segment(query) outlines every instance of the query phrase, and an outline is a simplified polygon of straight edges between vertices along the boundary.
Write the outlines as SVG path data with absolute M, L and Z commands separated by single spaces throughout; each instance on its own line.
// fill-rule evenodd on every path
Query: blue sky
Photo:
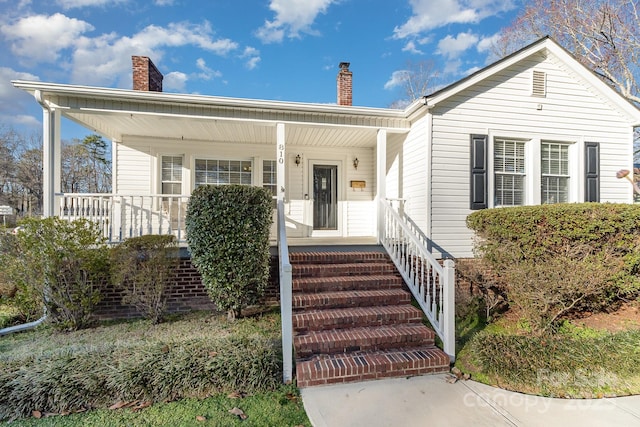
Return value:
M 13 88 L 8 81 L 18 79 L 131 89 L 131 55 L 148 55 L 164 75 L 164 91 L 259 99 L 327 103 L 336 103 L 336 78 L 339 62 L 350 62 L 353 75 L 353 105 L 385 108 L 405 96 L 396 79 L 407 67 L 408 62 L 434 61 L 440 84 L 455 81 L 484 66 L 492 59 L 489 48 L 498 31 L 510 24 L 525 0 L 213 0 L 207 1 L 169 0 L 139 1 L 135 0 L 0 0 L 0 124 L 24 131 L 40 132 L 41 110 L 33 98 Z M 64 122 L 62 138 L 83 137 L 86 132 Z

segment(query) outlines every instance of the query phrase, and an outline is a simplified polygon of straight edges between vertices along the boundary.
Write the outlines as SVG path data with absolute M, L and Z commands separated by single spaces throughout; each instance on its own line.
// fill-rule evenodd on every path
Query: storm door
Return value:
M 313 226 L 314 230 L 338 230 L 338 165 L 327 165 L 313 164 Z

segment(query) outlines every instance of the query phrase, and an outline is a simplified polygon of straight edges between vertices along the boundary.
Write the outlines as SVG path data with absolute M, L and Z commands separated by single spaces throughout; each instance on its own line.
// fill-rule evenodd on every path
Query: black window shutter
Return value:
M 585 142 L 585 202 L 600 202 L 600 189 L 599 168 L 600 164 L 599 159 L 599 143 L 595 142 Z
M 470 198 L 470 210 L 476 210 L 488 208 L 488 198 L 487 165 L 487 151 L 488 135 L 471 135 L 470 137 L 471 151 L 470 149 L 471 167 Z

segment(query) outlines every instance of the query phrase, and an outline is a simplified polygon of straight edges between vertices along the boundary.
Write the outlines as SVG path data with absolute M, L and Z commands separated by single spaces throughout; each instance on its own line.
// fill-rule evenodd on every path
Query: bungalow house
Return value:
M 184 240 L 184 211 L 190 192 L 199 185 L 235 183 L 268 187 L 278 199 L 288 244 L 382 243 L 399 266 L 427 259 L 426 273 L 412 264 L 402 274 L 423 307 L 437 330 L 445 342 L 445 351 L 452 358 L 452 312 L 447 308 L 447 277 L 453 277 L 435 259 L 473 257 L 472 234 L 464 222 L 472 210 L 504 206 L 591 201 L 632 203 L 632 187 L 616 180 L 616 170 L 633 168 L 633 128 L 640 125 L 640 111 L 549 38 L 543 38 L 503 59 L 400 110 L 352 106 L 352 74 L 347 63 L 340 63 L 336 105 L 241 99 L 162 92 L 162 76 L 147 57 L 133 57 L 133 90 L 128 90 L 13 80 L 13 85 L 32 94 L 44 110 L 44 215 L 86 216 L 101 222 L 111 241 L 146 233 L 172 233 Z M 112 141 L 113 195 L 60 194 L 60 123 L 63 116 Z

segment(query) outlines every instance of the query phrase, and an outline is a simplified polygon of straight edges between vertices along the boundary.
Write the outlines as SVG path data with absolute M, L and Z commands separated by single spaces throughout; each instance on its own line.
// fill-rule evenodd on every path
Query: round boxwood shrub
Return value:
M 272 220 L 272 194 L 265 188 L 236 185 L 227 186 L 202 186 L 195 189 L 191 196 L 185 220 L 187 238 L 193 263 L 202 276 L 203 283 L 213 301 L 219 309 L 227 311 L 229 319 L 233 319 L 241 314 L 242 307 L 257 303 L 263 295 L 268 282 L 269 272 L 269 233 Z

